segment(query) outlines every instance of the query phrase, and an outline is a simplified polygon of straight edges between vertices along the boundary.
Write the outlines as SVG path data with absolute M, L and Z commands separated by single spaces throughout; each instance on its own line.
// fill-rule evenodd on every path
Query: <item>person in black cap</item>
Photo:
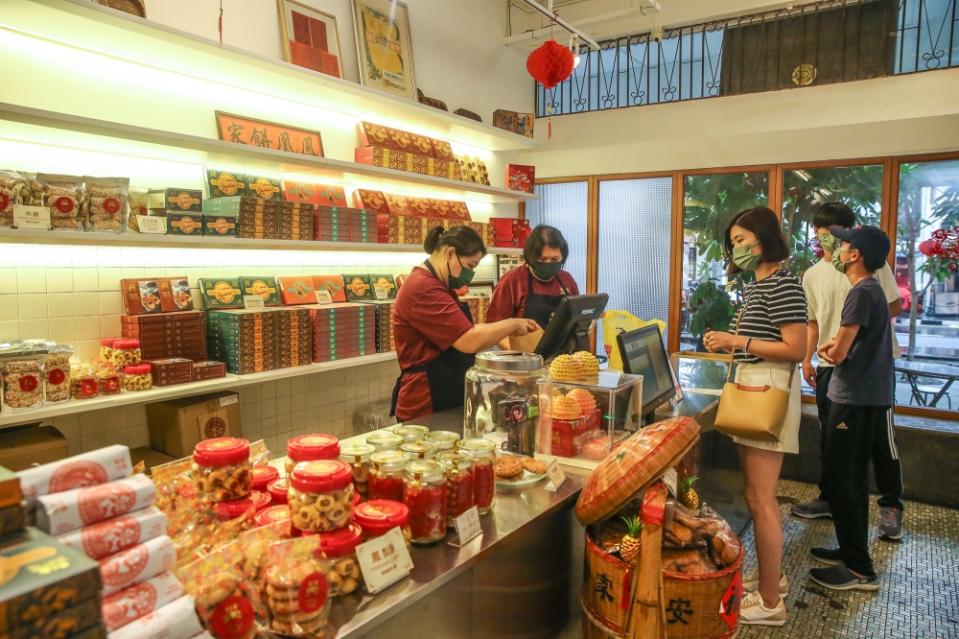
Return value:
M 868 226 L 852 229 L 833 226 L 829 231 L 843 243 L 833 254 L 832 261 L 835 268 L 846 275 L 852 286 L 844 303 L 839 330 L 836 335 L 819 349 L 819 357 L 836 367 L 829 382 L 828 397 L 832 404 L 827 422 L 825 455 L 823 460 L 826 492 L 835 527 L 839 548 L 813 548 L 810 552 L 813 559 L 830 567 L 812 569 L 809 574 L 814 582 L 832 590 L 877 590 L 881 587 L 868 551 L 868 471 L 875 438 L 886 426 L 887 412 L 893 402 L 894 388 L 891 323 L 886 298 L 874 273 L 884 265 L 890 249 L 889 237 L 877 227 Z

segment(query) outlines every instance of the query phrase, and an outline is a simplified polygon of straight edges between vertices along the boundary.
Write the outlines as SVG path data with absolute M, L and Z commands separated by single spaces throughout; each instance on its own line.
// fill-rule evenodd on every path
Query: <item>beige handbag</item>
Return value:
M 788 406 L 793 377 L 795 373 L 795 364 L 792 367 L 786 391 L 770 384 L 761 386 L 748 386 L 734 382 L 733 372 L 735 364 L 734 357 L 729 360 L 727 377 L 723 387 L 714 424 L 715 428 L 725 434 L 741 438 L 770 442 L 779 442 Z M 746 311 L 745 307 L 738 318 L 734 334 L 738 334 L 739 321 Z

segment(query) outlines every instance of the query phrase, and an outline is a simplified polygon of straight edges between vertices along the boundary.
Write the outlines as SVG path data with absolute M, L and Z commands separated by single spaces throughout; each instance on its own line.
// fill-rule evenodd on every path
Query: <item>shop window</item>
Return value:
M 903 311 L 896 320 L 896 333 L 903 355 L 896 363 L 896 401 L 899 406 L 918 406 L 953 411 L 959 411 L 959 282 L 954 259 L 938 252 L 943 232 L 950 238 L 959 234 L 959 160 L 905 163 L 900 166 L 895 275 L 901 292 Z
M 588 185 L 586 181 L 536 185 L 535 190 L 541 199 L 528 202 L 526 206 L 526 217 L 532 226 L 544 224 L 556 227 L 561 231 L 569 244 L 570 254 L 565 268 L 573 277 L 582 293 L 586 291 L 587 227 Z
M 625 310 L 644 320 L 655 319 L 666 321 L 668 317 L 672 178 L 655 178 L 603 181 L 599 183 L 599 240 L 598 291 L 610 294 L 608 309 Z M 604 354 L 605 348 L 616 348 L 615 335 L 606 339 L 600 326 L 597 335 L 597 351 Z
M 896 34 L 894 72 L 899 74 L 941 69 L 959 65 L 959 20 L 957 12 L 959 0 L 899 0 Z
M 683 270 L 682 274 L 680 328 L 681 350 L 702 350 L 701 338 L 707 328 L 727 329 L 733 313 L 733 305 L 737 300 L 743 285 L 739 280 L 733 281 L 728 292 L 722 245 L 725 228 L 731 218 L 740 211 L 754 206 L 767 205 L 769 176 L 767 172 L 733 172 L 720 174 L 688 175 L 684 177 L 683 242 Z

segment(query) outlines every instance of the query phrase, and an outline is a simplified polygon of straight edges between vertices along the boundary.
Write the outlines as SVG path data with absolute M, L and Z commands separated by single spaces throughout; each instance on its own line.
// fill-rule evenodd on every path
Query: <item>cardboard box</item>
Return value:
M 236 393 L 226 392 L 216 394 L 147 404 L 147 413 L 150 442 L 150 447 L 178 459 L 191 455 L 195 444 L 204 439 L 226 436 L 238 436 L 242 433 L 240 412 L 239 397 Z
M 210 198 L 214 198 L 235 196 L 243 194 L 247 188 L 248 176 L 226 171 L 207 169 L 206 174 L 207 179 L 206 184 Z
M 244 295 L 256 295 L 261 297 L 264 301 L 264 306 L 280 306 L 280 301 L 276 278 L 271 276 L 241 276 L 240 281 L 241 289 Z
M 22 494 L 19 477 L 11 470 L 0 465 L 0 508 L 5 508 L 11 506 L 15 506 L 19 507 L 22 500 Z
M 242 308 L 243 304 L 242 290 L 239 278 L 200 278 L 197 282 L 205 304 L 207 310 L 216 309 Z
M 237 233 L 237 220 L 235 216 L 208 214 L 202 214 L 203 231 L 203 235 L 212 236 L 230 236 L 235 237 Z
M 12 471 L 24 470 L 35 463 L 40 464 L 62 460 L 68 456 L 68 446 L 66 438 L 52 426 L 39 426 L 34 424 L 0 431 L 0 465 Z
M 312 184 L 283 180 L 284 200 L 295 202 L 302 202 L 332 206 L 346 206 L 347 202 L 343 187 L 334 185 Z
M 191 235 L 198 236 L 203 234 L 203 216 L 199 213 L 184 213 L 172 211 L 167 211 L 167 234 L 174 235 Z
M 148 208 L 152 210 L 163 209 L 176 212 L 190 211 L 197 212 L 202 211 L 202 191 L 191 189 L 168 188 L 164 189 L 152 189 L 148 191 Z
M 132 460 L 135 465 L 142 462 L 144 466 L 144 472 L 149 475 L 151 468 L 176 461 L 176 458 L 147 447 L 134 448 L 130 451 Z

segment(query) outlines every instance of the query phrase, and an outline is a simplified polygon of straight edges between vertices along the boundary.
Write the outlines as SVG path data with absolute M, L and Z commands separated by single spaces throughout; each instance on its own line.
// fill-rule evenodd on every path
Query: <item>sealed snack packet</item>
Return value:
M 83 231 L 85 226 L 85 217 L 81 210 L 81 204 L 83 196 L 83 179 L 75 176 L 47 174 L 38 174 L 36 181 L 42 191 L 43 205 L 50 208 L 51 228 L 55 231 Z
M 296 637 L 321 638 L 327 635 L 330 607 L 329 587 L 326 575 L 329 570 L 328 562 L 322 558 L 318 536 L 314 535 L 271 544 L 268 553 L 268 565 L 263 574 L 262 584 L 270 619 L 269 629 L 282 635 Z
M 14 171 L 0 170 L 0 227 L 4 228 L 8 228 L 13 226 L 14 217 L 13 212 L 15 205 L 21 203 L 26 185 L 25 177 L 19 173 Z
M 267 624 L 266 611 L 262 604 L 260 590 L 257 583 L 244 573 L 244 549 L 236 540 L 219 548 L 209 555 L 196 560 L 176 572 L 186 590 L 195 598 L 197 613 L 211 634 L 218 639 L 253 639 L 257 634 L 259 625 Z
M 85 192 L 83 209 L 90 231 L 106 231 L 119 233 L 124 231 L 128 205 L 129 178 L 105 178 L 85 177 Z

